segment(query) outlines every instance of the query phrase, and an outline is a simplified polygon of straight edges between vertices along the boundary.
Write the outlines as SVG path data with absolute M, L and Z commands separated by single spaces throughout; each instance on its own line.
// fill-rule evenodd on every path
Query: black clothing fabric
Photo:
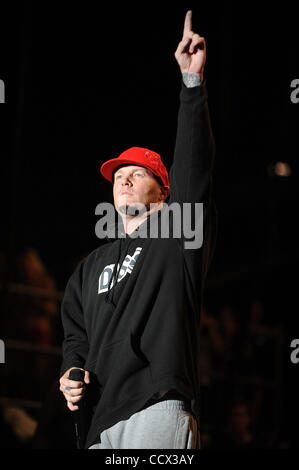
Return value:
M 150 237 L 150 225 L 146 219 L 133 234 L 125 235 L 120 223 L 115 233 L 111 232 L 108 243 L 94 250 L 80 263 L 68 282 L 62 305 L 62 320 L 65 334 L 61 375 L 71 367 L 79 367 L 91 371 L 94 385 L 94 398 L 93 415 L 86 442 L 87 448 L 95 442 L 101 432 L 138 411 L 159 391 L 175 390 L 191 402 L 194 414 L 199 420 L 199 372 L 198 367 L 200 314 L 204 281 L 210 256 L 212 171 L 215 149 L 207 102 L 206 84 L 187 89 L 182 82 L 174 158 L 169 174 L 170 182 L 170 196 L 163 208 L 150 216 L 152 222 L 160 226 L 165 220 L 169 220 L 170 238 Z M 173 202 L 183 209 L 183 203 L 190 203 L 193 209 L 198 202 L 203 203 L 203 244 L 198 248 L 187 248 L 185 231 L 181 230 L 180 237 L 174 237 L 175 230 L 174 217 L 168 209 Z M 196 218 L 192 210 L 192 222 Z

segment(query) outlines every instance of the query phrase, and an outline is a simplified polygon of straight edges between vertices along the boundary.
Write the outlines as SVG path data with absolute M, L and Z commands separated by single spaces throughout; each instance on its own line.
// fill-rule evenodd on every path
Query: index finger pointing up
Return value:
M 192 29 L 192 10 L 188 10 L 186 14 L 184 22 L 184 26 L 183 37 L 187 36 L 188 34 Z

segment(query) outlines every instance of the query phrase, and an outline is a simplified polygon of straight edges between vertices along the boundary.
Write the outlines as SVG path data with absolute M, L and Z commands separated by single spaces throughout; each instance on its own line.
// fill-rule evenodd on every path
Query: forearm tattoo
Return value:
M 184 72 L 182 75 L 183 81 L 186 87 L 190 88 L 195 87 L 200 85 L 201 81 L 200 75 L 199 74 L 191 73 Z

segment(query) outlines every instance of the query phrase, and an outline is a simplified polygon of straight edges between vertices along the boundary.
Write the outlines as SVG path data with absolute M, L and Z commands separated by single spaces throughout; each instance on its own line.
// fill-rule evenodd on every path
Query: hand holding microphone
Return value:
M 60 384 L 60 389 L 65 397 L 68 407 L 71 411 L 75 411 L 79 409 L 78 404 L 83 397 L 86 389 L 86 385 L 90 383 L 90 379 L 89 372 L 79 368 L 74 367 L 67 370 L 59 380 Z

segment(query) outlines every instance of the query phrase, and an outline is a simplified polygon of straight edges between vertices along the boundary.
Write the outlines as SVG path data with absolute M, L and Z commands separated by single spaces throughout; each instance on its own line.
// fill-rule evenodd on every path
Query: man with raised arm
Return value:
M 68 282 L 62 306 L 62 319 L 65 336 L 63 344 L 63 363 L 61 369 L 60 388 L 71 411 L 77 410 L 81 400 L 90 405 L 91 417 L 84 447 L 96 449 L 195 449 L 200 447 L 199 432 L 200 407 L 198 358 L 199 350 L 199 327 L 203 285 L 209 258 L 209 245 L 211 178 L 214 155 L 214 142 L 210 124 L 204 73 L 206 58 L 205 39 L 192 31 L 192 12 L 188 11 L 185 19 L 183 37 L 175 53 L 182 77 L 177 133 L 173 163 L 169 175 L 158 153 L 147 148 L 133 147 L 101 165 L 101 174 L 112 183 L 115 209 L 122 219 L 117 231 L 108 236 L 108 243 L 96 249 L 80 263 Z M 193 211 L 198 203 L 203 203 L 203 215 L 200 219 L 203 241 L 199 246 L 188 245 L 186 234 L 173 236 L 174 218 L 166 208 L 175 202 L 182 209 L 188 205 Z M 168 217 L 170 237 L 151 236 L 149 219 L 153 223 Z M 72 367 L 84 370 L 84 381 L 73 381 L 68 378 Z

